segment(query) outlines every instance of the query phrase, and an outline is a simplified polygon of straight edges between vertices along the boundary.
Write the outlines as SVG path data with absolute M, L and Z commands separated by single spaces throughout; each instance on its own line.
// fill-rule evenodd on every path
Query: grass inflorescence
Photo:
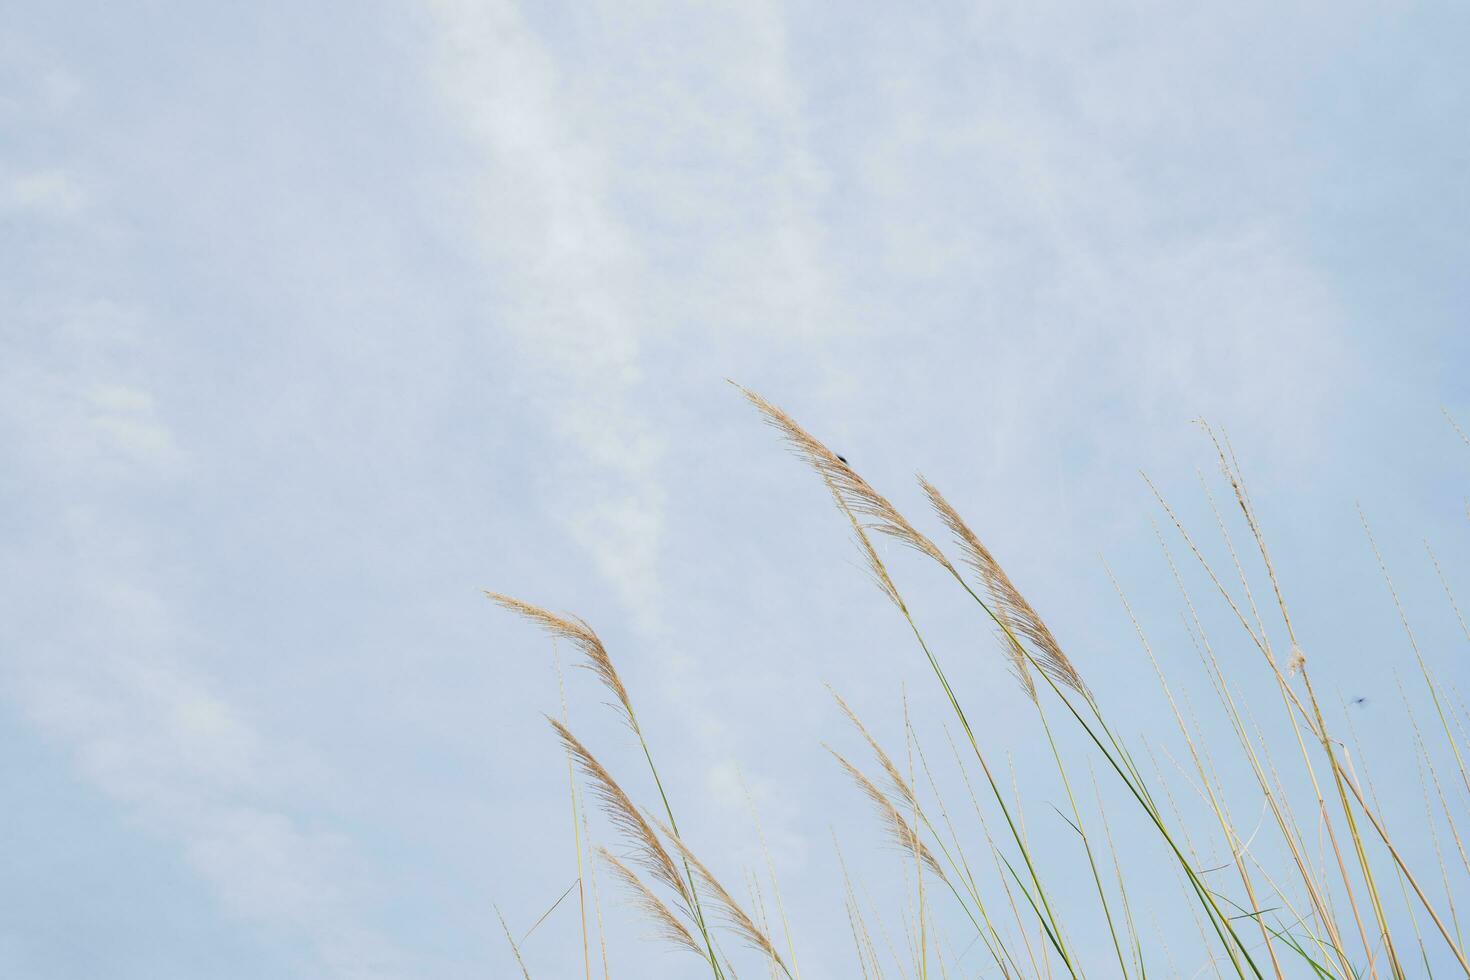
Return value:
M 1242 636 L 1261 675 L 1247 679 L 1251 660 L 1223 658 L 1163 532 L 1158 541 L 1183 606 L 1183 622 L 1226 737 L 1206 738 L 1192 700 L 1170 680 L 1123 589 L 1107 570 L 1163 696 L 1179 744 L 1155 746 L 1130 735 L 1089 684 L 1053 630 L 956 507 L 922 475 L 918 484 L 956 559 L 832 450 L 770 400 L 736 388 L 826 488 L 876 588 L 899 615 L 948 715 L 940 722 L 975 819 L 972 831 L 958 826 L 904 705 L 904 752 L 887 750 L 835 690 L 831 695 L 864 744 L 870 762 L 827 748 L 899 852 L 898 888 L 883 891 L 901 905 L 897 942 L 870 894 L 855 885 L 841 856 L 840 908 L 853 940 L 847 963 L 822 965 L 828 975 L 956 977 L 960 950 L 983 950 L 985 976 L 1016 978 L 1177 975 L 1182 959 L 1204 963 L 1191 975 L 1225 977 L 1394 978 L 1432 975 L 1433 963 L 1470 978 L 1455 896 L 1470 872 L 1460 831 L 1470 799 L 1464 704 L 1430 669 L 1365 517 L 1362 524 L 1432 707 L 1432 725 L 1423 730 L 1404 695 L 1405 723 L 1424 800 L 1424 826 L 1390 825 L 1365 764 L 1345 704 L 1324 707 L 1312 679 L 1321 662 L 1298 635 L 1262 526 L 1230 442 L 1203 423 L 1231 505 L 1223 513 L 1206 483 L 1205 496 L 1229 562 L 1217 564 L 1153 481 L 1144 478 L 1165 520 Z M 566 716 L 548 719 L 575 775 L 571 789 L 579 886 L 599 860 L 661 942 L 687 955 L 691 974 L 735 980 L 737 962 L 752 956 L 771 977 L 800 978 L 795 939 L 767 856 L 783 936 L 773 934 L 759 877 L 720 878 L 684 835 L 628 691 L 602 641 L 587 623 L 495 592 L 488 597 L 572 646 L 612 698 L 611 705 L 633 734 L 654 789 L 648 806 L 639 803 L 573 732 Z M 1046 801 L 1074 843 L 1059 845 L 1075 862 L 1066 875 L 1037 851 L 1007 747 L 971 724 L 967 699 L 924 634 L 878 543 L 894 540 L 932 561 L 978 617 L 1036 717 L 1061 797 Z M 1159 875 L 1131 876 L 1116 840 L 1125 823 L 1134 847 L 1151 838 L 1150 865 L 1164 859 L 1187 900 L 1195 932 L 1167 937 L 1143 930 Z M 600 903 L 589 921 L 581 888 L 583 971 L 592 978 L 588 921 L 598 928 L 603 977 L 609 977 Z M 1158 757 L 1167 759 L 1205 819 L 1185 817 Z M 607 846 L 586 841 L 588 796 L 606 816 Z M 1408 856 L 1428 835 L 1438 867 L 1412 868 Z M 1462 629 L 1465 621 L 1436 554 L 1428 554 Z M 523 949 L 505 928 L 519 970 L 529 976 Z M 1263 704 L 1244 695 L 1259 683 L 1275 693 Z M 1245 549 L 1237 548 L 1226 512 L 1244 532 Z M 1253 710 L 1273 712 L 1269 739 Z M 1076 938 L 1085 931 L 1107 937 L 1084 948 Z M 737 898 L 725 881 L 746 884 L 747 897 Z M 1241 781 L 1221 778 L 1222 766 L 1243 774 Z M 1137 763 L 1140 749 L 1151 764 L 1147 776 Z M 1347 719 L 1342 732 L 1327 719 Z

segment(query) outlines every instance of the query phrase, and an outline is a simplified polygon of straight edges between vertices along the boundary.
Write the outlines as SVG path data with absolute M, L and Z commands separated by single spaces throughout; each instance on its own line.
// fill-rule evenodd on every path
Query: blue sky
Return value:
M 1210 525 L 1195 473 L 1214 473 L 1195 416 L 1226 427 L 1246 469 L 1320 681 L 1371 703 L 1355 716 L 1391 816 L 1413 821 L 1420 805 L 1392 681 L 1414 664 L 1354 509 L 1370 519 L 1430 663 L 1463 691 L 1467 648 L 1422 549 L 1430 540 L 1461 594 L 1470 594 L 1470 455 L 1440 411 L 1470 422 L 1470 129 L 1467 13 L 1453 4 L 976 5 L 871 6 L 611 3 L 5 4 L 0 49 L 0 665 L 1 974 L 42 978 L 509 976 L 513 968 L 490 906 L 524 931 L 575 876 L 562 758 L 540 715 L 561 705 L 551 645 L 480 597 L 486 587 L 585 616 L 601 632 L 638 702 L 694 843 L 731 880 L 762 863 L 745 798 L 756 800 L 811 979 L 851 975 L 831 831 L 875 891 L 902 872 L 819 743 L 849 738 L 821 685 L 831 681 L 888 741 L 902 744 L 902 691 L 918 718 L 940 705 L 897 620 L 862 576 L 838 515 L 723 379 L 735 378 L 782 404 L 915 516 L 919 468 L 967 515 L 1045 616 L 1101 698 L 1149 739 L 1169 737 L 1166 710 L 1101 563 L 1114 569 L 1168 666 L 1187 677 L 1194 662 L 1138 471 L 1144 468 L 1202 531 Z M 986 742 L 1014 755 L 1042 835 L 1051 798 L 1029 718 L 985 634 L 923 563 L 893 554 L 894 567 L 980 707 Z M 634 750 L 587 675 L 566 678 L 572 726 L 633 781 Z M 679 955 L 636 940 L 645 927 L 609 900 L 614 976 L 684 977 Z M 574 922 L 565 906 L 525 943 L 534 977 L 575 975 Z M 1158 873 L 1158 930 L 1177 937 L 1178 887 Z M 1158 857 L 1125 825 L 1141 867 Z M 1180 975 L 1203 964 L 1177 940 Z

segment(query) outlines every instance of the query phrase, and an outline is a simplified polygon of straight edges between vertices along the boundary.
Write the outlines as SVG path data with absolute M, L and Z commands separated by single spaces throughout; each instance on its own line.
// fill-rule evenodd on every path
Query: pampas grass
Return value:
M 1266 580 L 1263 605 L 1207 485 L 1205 494 L 1230 562 L 1223 575 L 1158 488 L 1144 477 L 1165 517 L 1259 655 L 1289 739 L 1268 739 L 1243 700 L 1242 663 L 1223 664 L 1163 535 L 1158 540 L 1186 611 L 1184 624 L 1229 736 L 1205 739 L 1190 699 L 1170 681 L 1117 579 L 1112 581 L 1165 699 L 1184 752 L 1162 751 L 1210 819 L 1190 823 L 1155 761 L 1149 778 L 1050 626 L 951 501 L 921 475 L 918 486 L 958 557 L 956 561 L 835 452 L 774 403 L 737 384 L 737 389 L 827 489 L 875 587 L 904 621 L 952 717 L 941 723 L 981 833 L 959 830 L 904 705 L 908 775 L 844 699 L 831 694 L 879 767 L 876 779 L 835 748 L 827 748 L 902 854 L 902 886 L 884 893 L 902 904 L 903 943 L 893 943 L 877 905 L 855 887 L 839 848 L 841 909 L 852 937 L 851 964 L 823 964 L 829 976 L 956 976 L 957 950 L 977 944 L 989 958 L 987 974 L 1011 978 L 1161 975 L 1188 949 L 1216 977 L 1394 978 L 1427 975 L 1432 962 L 1451 961 L 1470 978 L 1453 894 L 1470 872 L 1456 811 L 1470 799 L 1463 707 L 1429 670 L 1365 518 L 1363 524 L 1439 723 L 1429 729 L 1455 764 L 1449 794 L 1412 713 L 1408 717 L 1426 810 L 1424 829 L 1399 826 L 1400 835 L 1428 834 L 1438 867 L 1413 869 L 1386 821 L 1372 781 L 1329 722 L 1312 682 L 1314 661 L 1299 639 L 1259 519 L 1229 441 L 1201 422 L 1248 543 Z M 774 894 L 788 938 L 784 956 L 770 937 L 760 883 L 750 877 L 750 903 L 738 900 L 686 841 L 626 687 L 602 641 L 587 623 L 496 592 L 487 596 L 572 646 L 612 697 L 612 707 L 636 737 L 658 796 L 652 810 L 639 805 L 563 720 L 547 719 L 600 810 L 617 846 L 593 849 L 660 941 L 694 955 L 716 980 L 733 980 L 740 957 L 753 955 L 772 976 L 799 980 L 800 971 L 779 887 Z M 1037 717 L 1066 803 L 1050 806 L 1076 839 L 1076 883 L 1056 881 L 1058 860 L 1038 861 L 1014 771 L 1008 786 L 994 761 L 1006 746 L 985 745 L 966 714 L 964 697 L 927 641 L 873 537 L 894 540 L 934 562 L 968 596 Z M 1158 897 L 1137 886 L 1113 831 L 1124 820 L 1143 827 L 1170 860 L 1196 922 L 1197 934 L 1150 938 L 1140 931 Z M 1105 926 L 1110 945 L 1105 961 L 1077 947 L 1075 922 L 1091 917 Z M 1069 737 L 1089 753 L 1084 774 L 1097 808 L 1080 806 L 1072 788 L 1076 752 L 1062 747 Z M 1219 758 L 1248 773 L 1256 795 L 1243 799 L 1219 774 Z M 940 906 L 958 908 L 967 924 L 956 936 L 941 928 Z M 1428 554 L 1453 611 L 1470 639 L 1445 573 L 1432 549 Z M 1200 856 L 1200 841 L 1219 843 L 1230 856 L 1212 868 Z M 1273 646 L 1263 606 L 1284 630 L 1285 644 Z M 587 822 L 575 785 L 571 796 L 578 828 Z M 1294 759 L 1284 771 L 1272 755 L 1283 750 Z M 1153 796 L 1162 785 L 1167 808 Z

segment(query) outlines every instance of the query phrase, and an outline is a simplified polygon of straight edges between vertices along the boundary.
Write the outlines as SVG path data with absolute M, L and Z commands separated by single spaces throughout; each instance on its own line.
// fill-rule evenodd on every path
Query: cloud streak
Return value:
M 0 662 L 0 682 L 9 701 L 49 740 L 66 748 L 87 780 L 156 834 L 174 842 L 231 913 L 269 932 L 306 943 L 324 975 L 349 979 L 397 976 L 400 963 L 391 945 L 356 921 L 353 891 L 362 875 L 351 843 L 339 833 L 316 829 L 289 802 L 310 777 L 300 749 L 277 743 L 211 682 L 198 664 L 210 641 L 193 630 L 160 584 L 156 550 L 114 493 L 170 493 L 185 485 L 193 468 L 155 397 L 136 383 L 122 381 L 95 354 L 130 333 L 140 319 L 102 307 L 91 307 L 56 335 L 49 357 L 8 358 L 1 371 L 0 422 L 10 460 L 34 485 L 54 488 L 50 499 L 28 501 L 31 521 L 53 529 L 46 538 L 17 540 L 0 565 L 8 581 L 32 583 L 24 596 L 5 593 L 8 655 Z

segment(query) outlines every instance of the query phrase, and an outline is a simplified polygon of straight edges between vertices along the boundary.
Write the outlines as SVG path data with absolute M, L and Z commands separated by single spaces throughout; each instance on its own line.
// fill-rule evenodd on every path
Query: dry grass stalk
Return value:
M 778 430 L 796 455 L 817 471 L 844 507 L 859 518 L 865 528 L 884 534 L 923 553 L 954 573 L 953 565 L 934 543 L 910 524 L 894 506 L 825 445 L 809 433 L 785 412 L 756 393 L 735 385 L 758 410 L 769 424 Z
M 592 670 L 617 699 L 625 720 L 636 733 L 639 729 L 627 691 L 600 639 L 586 622 L 577 617 L 560 616 L 544 609 L 503 594 L 486 591 L 485 595 L 498 605 L 535 623 L 553 635 L 568 640 L 583 654 L 587 662 L 584 666 Z
M 844 714 L 869 745 L 884 771 L 895 793 L 902 798 L 909 808 L 918 813 L 920 809 L 915 793 L 891 759 L 876 741 L 855 713 L 840 695 L 828 685 L 828 690 Z
M 741 784 L 757 835 L 771 884 L 786 943 L 787 951 L 796 979 L 800 980 L 800 971 L 796 959 L 793 933 L 788 920 L 774 862 L 770 853 L 761 822 L 755 800 L 742 775 Z
M 1170 550 L 1157 526 L 1154 528 L 1160 547 L 1189 615 L 1186 626 L 1202 664 L 1275 821 L 1313 906 L 1331 941 L 1324 948 L 1324 960 L 1336 957 L 1345 975 L 1353 975 L 1324 883 L 1326 872 L 1314 872 L 1298 822 L 1292 812 L 1289 798 L 1281 788 L 1279 776 L 1273 785 L 1271 776 L 1275 771 L 1264 738 L 1252 741 L 1232 690 L 1206 633 L 1196 606 Z M 1175 518 L 1176 525 L 1216 586 L 1221 587 L 1213 571 Z M 1154 493 L 1172 518 L 1173 514 L 1155 488 Z M 1275 671 L 1275 666 L 1267 652 L 1266 661 Z M 1311 774 L 1309 759 L 1306 770 Z
M 530 976 L 520 952 L 518 945 L 514 939 L 498 906 L 493 907 L 510 948 L 525 980 L 531 980 Z
M 1080 675 L 1061 649 L 1053 634 L 1036 611 L 1016 587 L 994 556 L 934 485 L 920 475 L 919 481 L 934 510 L 949 530 L 961 550 L 962 560 L 976 572 L 1008 633 L 1006 651 L 1018 680 L 1032 700 L 1036 699 L 1034 685 L 1026 668 L 1026 653 L 1014 642 L 1017 637 L 1026 637 L 1038 653 L 1037 664 L 1054 680 L 1087 697 L 1091 698 Z
M 584 980 L 591 980 L 591 965 L 584 870 L 584 857 L 582 832 L 585 821 L 578 793 L 573 760 L 568 753 L 567 760 L 567 769 L 569 792 L 572 811 L 577 870 L 577 886 L 584 964 Z M 557 679 L 562 711 L 561 716 L 564 722 L 569 719 L 563 671 L 554 647 L 553 652 L 553 665 Z
M 656 925 L 658 937 L 677 947 L 688 950 L 703 960 L 707 960 L 705 949 L 696 941 L 692 934 L 667 905 L 638 878 L 635 872 L 604 848 L 598 847 L 598 854 L 611 869 L 614 874 L 632 894 L 635 906 Z
M 1470 624 L 1467 624 L 1465 618 L 1458 605 L 1457 601 L 1435 553 L 1426 539 L 1424 545 L 1452 609 L 1463 633 L 1468 641 L 1470 641 Z
M 829 751 L 877 809 L 890 836 L 907 854 L 917 854 L 920 860 L 941 880 L 949 881 L 933 854 L 904 816 L 882 790 L 847 760 L 828 746 Z
M 1446 407 L 1441 409 L 1447 420 L 1454 430 L 1465 443 L 1470 447 L 1470 434 L 1469 436 Z
M 965 579 L 938 547 L 909 523 L 892 505 L 849 467 L 847 463 L 802 428 L 787 414 L 755 393 L 735 385 L 782 435 L 795 452 L 817 471 L 851 521 L 859 541 L 880 584 L 903 613 L 963 727 L 1019 847 L 1029 875 L 1048 919 L 1052 914 L 1022 834 L 1017 830 L 956 696 L 941 667 L 924 641 L 909 611 L 899 598 L 868 539 L 868 530 L 886 534 L 932 558 L 963 585 Z M 1064 961 L 1068 959 L 1060 944 L 1056 924 L 1052 922 L 1046 927 Z
M 887 598 L 907 617 L 908 610 L 897 588 L 862 525 L 837 492 L 833 490 L 834 502 L 852 526 L 855 539 L 866 564 L 870 579 Z
M 841 849 L 834 832 L 833 843 L 841 871 L 843 880 L 846 910 L 864 980 L 882 980 L 883 973 L 877 949 L 862 913 L 861 906 Z M 867 969 L 870 962 L 872 967 L 872 973 Z
M 603 980 L 610 980 L 607 949 L 606 934 L 602 913 L 602 908 L 600 900 L 600 892 L 596 873 L 595 862 L 589 862 L 588 871 L 588 876 L 591 887 L 592 897 L 598 936 L 601 959 Z M 583 839 L 589 839 L 587 813 L 585 806 L 581 810 L 582 829 Z
M 1216 789 L 1216 781 L 1210 778 L 1195 739 L 1190 732 L 1148 638 L 1111 568 L 1104 562 L 1104 568 L 1136 633 L 1163 692 L 1199 776 L 1201 795 L 1210 808 L 1225 835 L 1227 845 L 1249 901 L 1249 908 L 1261 931 L 1262 940 L 1277 975 L 1281 976 L 1281 969 L 1268 927 L 1247 868 L 1241 857 L 1239 838 L 1227 808 Z M 1173 795 L 1161 778 L 1171 806 L 1175 809 L 1176 823 L 1184 832 L 1186 845 L 1188 841 L 1187 824 L 1174 806 Z
M 611 820 L 627 841 L 637 862 L 655 878 L 678 895 L 682 910 L 692 917 L 693 899 L 685 880 L 679 873 L 674 861 L 647 820 L 606 770 L 575 736 L 559 720 L 547 718 L 568 751 L 592 784 L 593 790 Z
M 741 907 L 712 873 L 668 826 L 660 823 L 659 827 L 680 853 L 684 860 L 692 867 L 697 878 L 713 898 L 728 926 L 752 947 L 765 954 L 789 976 L 790 972 L 767 933 L 759 927 Z

